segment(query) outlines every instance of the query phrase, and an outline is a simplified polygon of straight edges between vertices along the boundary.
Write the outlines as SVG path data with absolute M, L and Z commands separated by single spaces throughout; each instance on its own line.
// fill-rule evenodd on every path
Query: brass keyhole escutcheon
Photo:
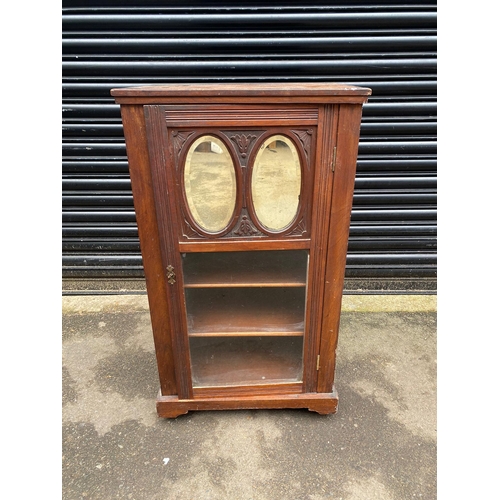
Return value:
M 172 265 L 168 265 L 166 269 L 167 269 L 167 277 L 168 283 L 172 285 L 176 282 L 175 277 L 176 277 L 173 266 Z

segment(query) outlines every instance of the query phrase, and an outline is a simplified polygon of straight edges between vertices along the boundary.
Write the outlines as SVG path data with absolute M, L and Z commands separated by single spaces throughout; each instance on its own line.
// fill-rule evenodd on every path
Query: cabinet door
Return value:
M 330 184 L 322 180 L 324 164 L 316 165 L 319 109 L 314 107 L 281 109 L 282 119 L 269 118 L 269 110 L 253 110 L 260 119 L 253 119 L 251 128 L 238 118 L 221 119 L 221 110 L 209 105 L 205 114 L 197 108 L 194 119 L 188 108 L 163 106 L 146 106 L 145 111 L 162 257 L 167 279 L 172 341 L 176 356 L 176 378 L 180 397 L 190 398 L 199 393 L 278 388 L 282 392 L 303 392 L 315 386 L 315 361 L 318 350 L 322 287 L 313 277 L 321 274 L 325 235 L 322 229 L 329 223 L 322 221 L 323 206 Z M 248 115 L 250 110 L 240 106 L 242 116 Z M 313 203 L 314 196 L 319 195 L 320 203 Z

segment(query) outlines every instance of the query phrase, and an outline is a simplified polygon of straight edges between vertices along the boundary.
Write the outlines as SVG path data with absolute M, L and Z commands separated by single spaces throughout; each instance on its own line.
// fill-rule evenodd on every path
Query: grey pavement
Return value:
M 98 295 L 92 296 L 64 296 L 62 300 L 63 319 L 62 496 L 64 500 L 83 499 L 278 500 L 378 500 L 435 499 L 437 495 L 436 450 L 436 297 L 432 295 L 345 295 L 343 302 L 335 386 L 339 394 L 339 409 L 335 415 L 322 416 L 305 410 L 248 410 L 191 412 L 172 420 L 157 418 L 155 407 L 158 381 L 147 299 L 145 295 Z

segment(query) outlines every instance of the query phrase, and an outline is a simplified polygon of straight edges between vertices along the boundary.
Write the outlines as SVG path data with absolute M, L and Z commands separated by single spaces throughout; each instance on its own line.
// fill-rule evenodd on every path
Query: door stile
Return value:
M 330 212 L 332 181 L 331 160 L 336 138 L 336 129 L 338 121 L 338 106 L 333 104 L 327 104 L 319 107 L 319 115 L 314 174 L 314 189 L 313 193 L 310 256 L 309 269 L 315 270 L 308 275 L 308 301 L 306 312 L 308 319 L 308 330 L 304 347 L 304 392 L 315 392 L 317 384 L 318 364 L 318 358 L 321 333 L 321 317 L 323 301 L 323 280 L 327 250 L 328 218 L 324 216 Z
M 160 245 L 162 258 L 164 279 L 170 314 L 169 319 L 171 328 L 175 370 L 179 399 L 191 399 L 193 394 L 190 367 L 190 360 L 185 307 L 182 264 L 178 246 L 178 222 L 179 218 L 177 201 L 175 195 L 175 174 L 172 163 L 171 148 L 167 140 L 167 128 L 162 106 L 151 105 L 144 108 L 150 157 L 155 203 L 158 222 Z

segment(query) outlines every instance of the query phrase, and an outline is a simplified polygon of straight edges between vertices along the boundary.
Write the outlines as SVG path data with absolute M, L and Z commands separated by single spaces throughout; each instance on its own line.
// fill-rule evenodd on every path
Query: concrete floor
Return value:
M 336 378 L 340 400 L 337 415 L 321 416 L 304 410 L 194 411 L 171 421 L 156 417 L 155 405 L 158 383 L 147 299 L 145 295 L 106 296 L 63 296 L 63 442 L 62 497 L 66 500 L 89 498 L 93 500 L 117 498 L 130 499 L 220 500 L 273 499 L 400 500 L 419 498 L 431 500 L 436 497 L 436 296 L 344 296 Z

